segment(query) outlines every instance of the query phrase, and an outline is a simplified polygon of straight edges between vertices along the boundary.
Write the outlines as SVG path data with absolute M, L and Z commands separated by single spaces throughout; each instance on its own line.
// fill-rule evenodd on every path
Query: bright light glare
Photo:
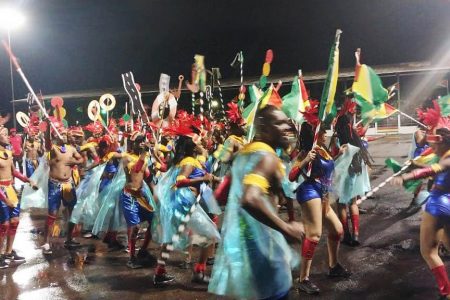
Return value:
M 16 10 L 12 8 L 0 8 L 0 27 L 8 30 L 12 30 L 21 26 L 25 22 L 25 18 L 23 14 Z

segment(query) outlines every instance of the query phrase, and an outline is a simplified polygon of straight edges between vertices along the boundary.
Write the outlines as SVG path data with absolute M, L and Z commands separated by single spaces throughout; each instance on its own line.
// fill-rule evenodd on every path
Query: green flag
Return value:
M 319 116 L 319 120 L 323 122 L 330 121 L 333 119 L 336 114 L 336 107 L 334 101 L 336 90 L 339 72 L 339 41 L 342 31 L 338 29 L 335 36 L 335 41 L 332 47 L 330 52 L 329 63 L 327 72 L 327 76 L 325 82 L 320 103 Z

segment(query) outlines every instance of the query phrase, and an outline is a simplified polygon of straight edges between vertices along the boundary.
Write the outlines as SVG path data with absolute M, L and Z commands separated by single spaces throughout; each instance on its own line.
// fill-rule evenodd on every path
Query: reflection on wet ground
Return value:
M 52 257 L 44 257 L 39 247 L 42 240 L 40 233 L 45 223 L 45 211 L 33 210 L 32 213 L 23 211 L 14 249 L 27 258 L 26 262 L 0 271 L 0 300 L 21 299 L 29 300 L 51 299 L 189 299 L 224 299 L 207 293 L 204 286 L 190 284 L 191 274 L 189 270 L 182 270 L 177 267 L 183 260 L 183 254 L 174 253 L 168 264 L 168 271 L 176 276 L 176 282 L 164 288 L 156 287 L 152 283 L 153 268 L 131 270 L 126 267 L 127 255 L 124 251 L 110 252 L 100 240 L 77 238 L 83 244 L 78 250 L 69 251 L 63 247 L 63 239 L 56 240 L 56 246 Z M 314 257 L 311 279 L 323 290 L 319 296 L 299 295 L 294 287 L 291 293 L 293 299 L 437 299 L 437 290 L 431 274 L 421 258 L 418 243 L 418 226 L 420 219 L 419 214 L 405 209 L 410 201 L 410 196 L 397 188 L 388 186 L 375 195 L 375 199 L 364 202 L 363 206 L 369 212 L 361 217 L 360 239 L 363 245 L 359 249 L 341 245 L 341 263 L 353 271 L 354 275 L 349 280 L 339 281 L 327 279 L 326 230 Z M 392 156 L 402 162 L 401 156 L 408 151 L 410 137 L 402 139 L 381 139 L 370 144 L 370 149 L 376 161 L 373 182 L 374 186 L 391 174 L 383 167 L 383 161 L 386 156 Z M 150 252 L 156 256 L 159 250 L 157 244 L 151 244 Z M 282 212 L 282 217 L 287 218 L 286 212 Z M 294 271 L 294 276 L 298 277 L 298 271 Z

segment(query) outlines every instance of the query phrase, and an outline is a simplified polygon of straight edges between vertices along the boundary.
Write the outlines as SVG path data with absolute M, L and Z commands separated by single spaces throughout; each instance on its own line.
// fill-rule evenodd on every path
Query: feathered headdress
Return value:
M 244 125 L 245 123 L 244 118 L 243 120 L 242 115 L 238 105 L 236 103 L 232 102 L 231 102 L 226 105 L 230 108 L 226 111 L 227 116 L 230 121 L 231 122 L 240 125 Z
M 82 128 L 83 127 L 77 126 L 73 126 L 69 128 L 68 133 L 73 136 L 82 137 L 84 137 L 84 132 Z
M 63 123 L 55 117 L 53 116 L 49 116 L 49 120 L 56 128 L 60 133 L 66 133 L 67 131 L 67 129 L 65 128 Z M 57 135 L 56 134 L 53 129 L 53 127 L 49 127 L 51 128 L 51 133 L 55 135 Z
M 99 120 L 94 122 L 90 123 L 84 127 L 84 129 L 94 134 L 101 134 L 103 132 L 103 128 Z
M 318 115 L 319 111 L 319 102 L 320 101 L 311 99 L 310 101 L 310 105 L 306 108 L 305 107 L 305 111 L 303 114 L 305 121 L 310 124 L 313 128 L 317 127 L 317 126 L 320 122 Z
M 425 109 L 417 109 L 417 113 L 419 118 L 423 123 L 429 127 L 429 131 L 434 133 L 436 129 L 443 128 L 450 128 L 450 122 L 448 117 L 446 117 L 442 116 L 441 112 L 441 108 L 436 100 L 432 100 L 433 107 L 432 107 Z
M 355 113 L 356 107 L 357 104 L 355 102 L 348 98 L 346 98 L 344 102 L 341 107 L 341 108 L 337 114 L 337 118 L 347 113 L 348 112 L 352 114 Z

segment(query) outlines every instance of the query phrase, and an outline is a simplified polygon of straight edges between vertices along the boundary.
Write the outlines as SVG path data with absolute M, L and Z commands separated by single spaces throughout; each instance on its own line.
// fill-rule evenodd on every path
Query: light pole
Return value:
M 11 31 L 19 27 L 24 23 L 25 19 L 23 15 L 18 11 L 12 8 L 0 8 L 0 27 L 1 27 L 7 30 L 8 44 L 9 48 L 12 49 L 11 42 Z M 16 122 L 15 101 L 14 86 L 13 71 L 12 60 L 10 57 L 10 71 L 11 93 L 11 98 L 13 114 L 13 122 L 15 128 L 16 126 Z

